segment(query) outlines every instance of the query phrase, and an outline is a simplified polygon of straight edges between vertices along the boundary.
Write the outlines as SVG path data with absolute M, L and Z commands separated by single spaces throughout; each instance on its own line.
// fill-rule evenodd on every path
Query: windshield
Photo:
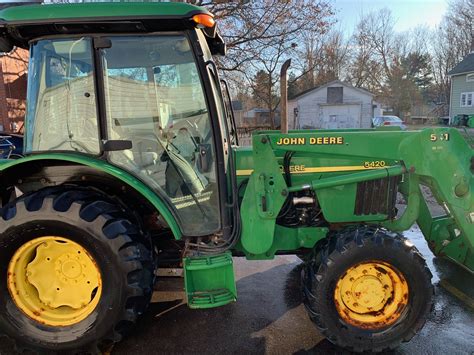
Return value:
M 42 40 L 31 46 L 28 83 L 28 105 L 26 121 L 27 127 L 26 134 L 26 152 L 55 150 L 62 151 L 74 151 L 92 154 L 99 154 L 100 150 L 96 103 L 96 97 L 93 74 L 92 43 L 90 38 L 77 38 L 60 40 Z
M 201 235 L 210 234 L 220 229 L 219 201 L 216 177 L 215 150 L 211 128 L 210 119 L 200 78 L 192 51 L 187 38 L 183 35 L 155 35 L 153 36 L 136 36 L 110 37 L 111 47 L 100 50 L 104 77 L 106 111 L 107 115 L 108 139 L 117 140 L 128 140 L 132 142 L 132 149 L 108 153 L 110 161 L 133 173 L 168 199 L 181 222 L 183 234 Z

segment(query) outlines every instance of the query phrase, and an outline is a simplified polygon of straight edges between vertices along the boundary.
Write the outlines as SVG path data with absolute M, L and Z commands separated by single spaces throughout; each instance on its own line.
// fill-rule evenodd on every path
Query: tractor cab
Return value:
M 25 149 L 27 155 L 49 152 L 74 153 L 101 159 L 131 174 L 148 186 L 166 202 L 176 218 L 184 235 L 209 235 L 225 229 L 222 217 L 230 214 L 224 210 L 226 195 L 226 173 L 230 142 L 229 127 L 233 127 L 228 105 L 224 104 L 216 68 L 211 54 L 225 54 L 225 47 L 217 31 L 213 16 L 203 9 L 184 4 L 141 4 L 139 8 L 131 4 L 114 4 L 111 12 L 108 4 L 77 4 L 78 13 L 72 11 L 75 5 L 67 5 L 68 15 L 63 15 L 65 5 L 36 5 L 10 8 L 3 11 L 4 21 L 8 23 L 1 29 L 9 35 L 3 38 L 3 51 L 8 51 L 12 44 L 30 48 L 28 80 Z

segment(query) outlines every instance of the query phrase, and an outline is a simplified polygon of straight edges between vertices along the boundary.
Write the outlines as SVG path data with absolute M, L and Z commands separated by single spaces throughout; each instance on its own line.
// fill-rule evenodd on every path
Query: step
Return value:
M 237 296 L 233 266 L 233 260 L 230 251 L 222 254 L 208 256 L 188 257 L 184 258 L 184 268 L 185 288 L 189 308 L 200 309 L 212 308 L 222 306 L 235 301 Z

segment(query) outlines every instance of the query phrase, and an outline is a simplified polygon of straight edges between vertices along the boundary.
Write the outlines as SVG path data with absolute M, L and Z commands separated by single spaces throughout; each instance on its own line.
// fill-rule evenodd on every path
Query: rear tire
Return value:
M 59 187 L 45 189 L 22 196 L 2 208 L 0 222 L 0 273 L 6 277 L 9 266 L 13 263 L 12 256 L 24 246 L 39 238 L 47 236 L 55 236 L 69 240 L 72 244 L 81 246 L 91 258 L 100 273 L 101 294 L 97 304 L 85 318 L 70 325 L 61 326 L 44 323 L 41 317 L 34 319 L 18 306 L 17 298 L 12 297 L 12 286 L 5 281 L 0 284 L 0 330 L 8 336 L 16 340 L 18 347 L 41 351 L 96 351 L 97 347 L 108 346 L 120 340 L 136 321 L 138 316 L 147 308 L 152 294 L 154 278 L 154 265 L 150 242 L 143 234 L 133 217 L 120 204 L 97 191 L 89 189 Z M 39 290 L 36 303 L 44 301 Z M 38 247 L 31 258 L 36 258 L 40 251 Z M 12 277 L 10 272 L 8 279 Z
M 431 282 L 431 274 L 423 258 L 416 248 L 400 235 L 381 229 L 372 227 L 348 228 L 330 237 L 325 248 L 309 262 L 305 266 L 302 276 L 304 303 L 311 319 L 316 326 L 329 341 L 351 351 L 362 352 L 366 351 L 379 352 L 395 348 L 402 342 L 409 341 L 423 326 L 432 307 L 433 289 Z M 376 312 L 359 310 L 362 303 L 378 302 L 377 293 L 384 295 L 384 288 L 389 286 L 370 289 L 370 285 L 378 285 L 377 277 L 371 275 L 366 265 L 375 265 L 375 273 L 383 278 L 387 268 L 392 271 L 398 281 L 393 283 L 390 296 L 379 296 L 385 306 Z M 380 317 L 385 317 L 384 312 L 394 305 L 398 307 L 381 322 Z M 396 285 L 406 284 L 405 291 L 398 295 L 403 289 Z M 372 322 L 365 323 L 365 317 Z M 341 285 L 346 286 L 343 293 Z M 361 286 L 361 280 L 366 284 Z M 349 299 L 354 301 L 345 302 Z

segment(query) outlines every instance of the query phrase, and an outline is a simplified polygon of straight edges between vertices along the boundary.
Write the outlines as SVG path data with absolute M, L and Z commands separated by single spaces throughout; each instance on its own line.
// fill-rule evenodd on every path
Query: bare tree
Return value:
M 242 66 L 246 66 L 253 58 L 253 53 L 264 45 L 275 44 L 283 38 L 290 42 L 300 37 L 302 32 L 309 31 L 314 34 L 323 31 L 328 25 L 332 12 L 332 8 L 326 0 L 309 1 L 305 0 L 289 0 L 285 1 L 277 0 L 247 1 L 218 1 L 196 0 L 196 4 L 208 7 L 218 20 L 223 37 L 226 41 L 229 53 L 228 60 L 221 63 L 222 69 L 228 71 L 243 70 Z
M 387 78 L 391 77 L 390 68 L 390 59 L 393 55 L 394 39 L 394 26 L 395 24 L 390 9 L 384 8 L 379 11 L 371 13 L 362 18 L 357 27 L 357 31 L 356 35 L 359 42 L 362 42 L 369 46 L 370 50 L 372 50 L 374 54 L 381 62 Z
M 431 43 L 433 43 L 431 50 L 433 71 L 437 94 L 439 101 L 449 104 L 450 94 L 450 79 L 448 73 L 452 69 L 468 54 L 473 50 L 474 40 L 474 0 L 455 0 L 450 3 L 447 13 L 438 29 L 433 33 Z
M 363 87 L 376 94 L 378 100 L 393 108 L 396 113 L 403 116 L 414 108 L 424 104 L 433 85 L 432 60 L 428 45 L 429 31 L 424 27 L 419 27 L 409 31 L 400 33 L 395 32 L 395 22 L 388 8 L 380 10 L 363 16 L 357 26 L 353 38 L 353 55 L 350 67 L 349 76 L 350 81 L 357 87 Z
M 224 58 L 219 59 L 218 65 L 231 79 L 237 75 L 239 79 L 243 76 L 255 94 L 255 85 L 254 79 L 257 73 L 263 71 L 268 75 L 267 86 L 264 93 L 259 94 L 270 114 L 271 124 L 275 128 L 275 122 L 274 118 L 278 103 L 277 97 L 278 77 L 277 73 L 283 61 L 294 54 L 296 43 L 303 43 L 303 35 L 316 37 L 326 32 L 331 21 L 332 11 L 331 6 L 324 0 L 311 1 L 303 0 L 264 0 L 260 1 L 213 2 L 203 1 L 197 1 L 197 4 L 207 6 L 217 17 L 220 29 L 228 48 L 228 55 Z M 260 83 L 258 90 L 262 90 Z
M 298 69 L 299 75 L 296 75 L 293 80 L 298 80 L 298 88 L 303 91 L 342 77 L 346 73 L 349 61 L 349 42 L 340 29 L 332 29 L 326 33 L 315 36 L 308 34 L 303 35 L 302 48 L 297 51 L 298 55 L 294 67 Z
M 450 4 L 446 17 L 446 21 L 456 30 L 453 34 L 454 45 L 458 45 L 462 56 L 466 55 L 473 49 L 472 47 L 474 39 L 474 0 L 453 0 Z
M 284 35 L 267 42 L 262 40 L 259 48 L 253 48 L 253 60 L 249 62 L 250 70 L 243 72 L 253 90 L 255 96 L 259 97 L 261 102 L 264 103 L 269 112 L 271 128 L 276 129 L 275 112 L 279 103 L 277 92 L 279 77 L 278 73 L 282 62 L 294 47 L 294 42 L 289 42 L 287 37 Z M 264 82 L 265 86 L 258 85 L 259 81 L 254 81 L 254 77 L 247 74 L 252 72 L 265 73 L 266 80 Z
M 375 12 L 373 12 L 361 17 L 357 26 L 352 39 L 353 53 L 352 63 L 350 66 L 349 78 L 356 87 L 362 87 L 367 89 L 380 95 L 384 90 L 384 85 L 392 78 L 391 67 L 392 60 L 395 56 L 395 50 L 397 42 L 394 30 L 394 21 L 390 11 L 385 8 Z

